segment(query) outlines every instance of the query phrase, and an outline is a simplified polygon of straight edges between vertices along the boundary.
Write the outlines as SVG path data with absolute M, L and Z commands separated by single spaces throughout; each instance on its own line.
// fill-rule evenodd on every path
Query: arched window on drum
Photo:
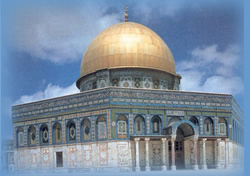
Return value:
M 145 135 L 145 122 L 143 117 L 141 116 L 136 116 L 135 119 L 135 134 L 138 135 Z
M 58 122 L 56 122 L 53 126 L 53 144 L 58 144 L 62 143 L 62 131 L 61 124 Z
M 83 118 L 81 125 L 81 129 L 82 141 L 87 141 L 91 140 L 91 124 L 89 119 L 85 118 L 84 120 Z
M 224 117 L 220 117 L 222 118 L 219 118 L 219 135 L 226 136 L 227 134 L 227 122 L 225 118 Z
M 17 145 L 20 146 L 24 146 L 24 131 L 22 127 L 19 127 L 17 130 Z
M 128 122 L 127 118 L 123 115 L 119 115 L 117 119 L 117 138 L 121 139 L 123 138 L 127 138 L 128 136 Z
M 34 126 L 32 124 L 28 129 L 28 146 L 31 146 L 36 144 L 36 130 Z
M 98 118 L 96 122 L 97 131 L 96 131 L 97 133 L 96 138 L 97 136 L 97 140 L 102 140 L 107 139 L 107 122 L 105 117 L 103 116 L 102 116 Z
M 154 116 L 153 118 L 152 116 L 151 123 L 151 130 L 153 134 L 161 134 L 161 129 L 162 131 L 161 124 L 161 118 L 158 116 Z
M 206 136 L 207 135 L 213 135 L 214 133 L 213 134 L 214 129 L 213 122 L 211 118 L 209 117 L 207 117 L 204 122 L 204 127 Z
M 48 144 L 49 140 L 49 135 L 48 126 L 45 124 L 43 124 L 40 128 L 40 144 Z
M 67 138 L 68 142 L 75 142 L 76 140 L 76 126 L 74 121 L 72 120 L 68 122 L 67 127 Z

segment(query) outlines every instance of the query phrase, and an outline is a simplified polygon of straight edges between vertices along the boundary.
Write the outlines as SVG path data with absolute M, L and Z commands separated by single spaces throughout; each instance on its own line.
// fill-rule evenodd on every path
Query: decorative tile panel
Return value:
M 99 143 L 98 148 L 99 146 L 99 157 L 98 155 L 99 161 L 99 166 L 103 167 L 104 166 L 108 166 L 108 157 L 109 159 L 108 152 L 108 143 Z
M 129 164 L 129 153 L 128 144 L 117 144 L 117 148 L 118 152 L 117 153 L 118 157 L 117 155 L 118 161 L 118 166 L 128 166 Z
M 69 147 L 68 150 L 69 150 L 68 154 L 69 166 L 71 168 L 76 168 L 77 166 L 77 148 L 75 147 Z
M 49 168 L 50 160 L 50 154 L 49 149 L 43 149 L 42 152 L 43 153 L 42 158 L 42 167 L 45 168 Z

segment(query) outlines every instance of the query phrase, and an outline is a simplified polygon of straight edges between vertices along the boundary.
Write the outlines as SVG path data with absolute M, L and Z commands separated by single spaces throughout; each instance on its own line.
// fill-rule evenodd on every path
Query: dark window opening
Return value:
M 62 152 L 56 152 L 56 166 L 59 167 L 63 167 L 63 159 Z

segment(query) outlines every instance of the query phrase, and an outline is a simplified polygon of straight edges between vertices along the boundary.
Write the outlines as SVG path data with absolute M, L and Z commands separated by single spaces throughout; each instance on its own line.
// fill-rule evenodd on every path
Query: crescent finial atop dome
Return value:
M 128 13 L 127 12 L 128 6 L 126 6 L 125 9 L 125 22 L 128 22 Z

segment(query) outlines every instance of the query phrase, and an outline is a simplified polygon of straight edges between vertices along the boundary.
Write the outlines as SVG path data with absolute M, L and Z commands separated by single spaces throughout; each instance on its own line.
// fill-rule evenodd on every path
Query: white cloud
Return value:
M 121 21 L 122 16 L 118 13 L 106 14 L 108 6 L 100 2 L 97 4 L 85 3 L 80 6 L 59 7 L 52 4 L 50 7 L 42 5 L 38 7 L 21 7 L 13 16 L 10 27 L 12 36 L 12 46 L 19 51 L 40 59 L 48 60 L 54 63 L 61 64 L 76 61 L 81 59 L 87 47 L 97 34 L 111 25 Z
M 215 71 L 215 73 L 220 74 L 225 76 L 229 76 L 233 75 L 233 71 L 238 65 L 240 57 L 240 52 L 239 47 L 235 45 L 231 45 L 226 48 L 225 51 L 221 52 L 222 51 L 218 51 L 218 46 L 216 45 L 212 45 L 210 46 L 209 46 L 201 48 L 197 48 L 192 51 L 193 58 L 194 56 L 196 60 L 196 62 L 195 63 L 199 65 L 205 66 L 207 64 L 212 63 L 217 64 Z
M 143 23 L 147 23 L 153 20 L 163 16 L 166 17 L 171 17 L 175 16 L 178 11 L 184 6 L 184 3 L 173 0 L 164 1 L 160 1 L 160 3 L 156 1 L 153 1 L 147 0 L 142 3 L 138 3 L 133 6 L 135 7 L 132 7 L 135 14 Z
M 226 93 L 235 95 L 243 93 L 244 86 L 242 78 L 237 75 L 237 71 L 239 68 L 241 60 L 239 47 L 235 45 L 229 45 L 225 50 L 221 51 L 219 50 L 217 45 L 213 45 L 200 48 L 196 48 L 191 52 L 192 56 L 190 59 L 181 61 L 182 62 L 177 63 L 177 70 L 182 76 L 181 84 L 182 90 L 191 91 L 213 92 L 216 93 Z
M 25 6 L 21 7 L 12 14 L 9 27 L 11 36 L 11 43 L 15 50 L 25 53 L 35 58 L 47 60 L 57 64 L 63 64 L 69 62 L 80 61 L 86 49 L 92 40 L 102 31 L 113 24 L 119 23 L 124 20 L 124 2 L 118 2 L 115 5 L 104 1 L 98 1 L 98 3 L 91 2 L 84 2 L 78 6 L 74 5 L 64 6 L 50 4 L 50 6 L 47 5 L 37 4 L 33 6 Z M 135 16 L 142 22 L 147 23 L 160 16 L 174 16 L 179 9 L 184 5 L 173 0 L 172 1 L 154 2 L 150 1 L 146 1 L 143 3 L 128 2 L 132 4 L 128 11 L 132 10 Z
M 79 91 L 74 83 L 71 85 L 65 88 L 58 85 L 54 85 L 50 83 L 49 83 L 45 89 L 46 90 L 40 91 L 39 91 L 31 95 L 24 95 L 19 98 L 14 104 L 18 104 L 27 103 L 40 100 L 57 97 L 60 96 L 68 95 L 76 93 L 80 92 Z

